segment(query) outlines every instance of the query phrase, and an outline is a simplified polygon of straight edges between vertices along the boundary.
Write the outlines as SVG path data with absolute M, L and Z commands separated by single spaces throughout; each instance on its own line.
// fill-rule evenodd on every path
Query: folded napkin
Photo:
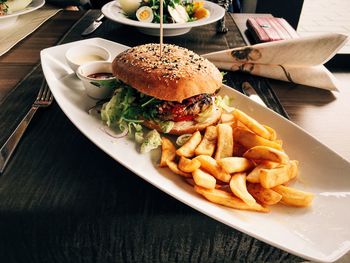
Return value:
M 14 46 L 23 39 L 33 32 L 38 28 L 47 20 L 57 13 L 60 9 L 48 6 L 45 6 L 41 8 L 29 13 L 22 15 L 20 15 L 15 23 L 5 28 L 0 28 L 0 56 L 1 56 L 10 50 Z
M 347 42 L 349 36 L 333 33 L 311 36 L 294 39 L 271 42 L 215 52 L 203 55 L 212 62 L 219 68 L 225 70 L 237 71 L 238 70 L 250 73 L 256 75 L 315 87 L 330 90 L 337 90 L 337 80 L 323 65 L 336 54 L 339 49 Z

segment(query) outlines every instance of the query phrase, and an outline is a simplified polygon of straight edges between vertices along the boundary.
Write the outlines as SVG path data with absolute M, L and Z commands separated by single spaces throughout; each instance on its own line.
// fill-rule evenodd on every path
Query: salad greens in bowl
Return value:
M 194 27 L 203 26 L 218 21 L 224 16 L 225 12 L 224 8 L 215 3 L 207 1 L 187 0 L 163 0 L 163 36 L 175 36 L 187 33 Z M 116 0 L 106 4 L 102 8 L 102 13 L 109 19 L 119 23 L 135 27 L 141 32 L 145 34 L 156 36 L 160 36 L 160 0 Z
M 205 18 L 210 16 L 210 11 L 204 7 L 204 1 L 176 0 L 163 0 L 163 23 L 185 23 L 195 21 L 199 19 Z M 129 18 L 143 22 L 154 23 L 160 23 L 160 0 L 119 0 L 119 3 L 122 9 Z

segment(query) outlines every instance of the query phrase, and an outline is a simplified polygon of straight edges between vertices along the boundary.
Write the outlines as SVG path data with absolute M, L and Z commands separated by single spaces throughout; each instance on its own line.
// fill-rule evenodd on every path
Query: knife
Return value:
M 268 107 L 267 106 L 257 93 L 254 88 L 253 88 L 249 82 L 243 82 L 242 85 L 242 89 L 243 93 L 251 99 L 263 106 L 266 107 Z
M 102 24 L 103 20 L 106 17 L 102 14 L 97 18 L 83 31 L 81 35 L 84 36 L 86 36 L 92 33 Z

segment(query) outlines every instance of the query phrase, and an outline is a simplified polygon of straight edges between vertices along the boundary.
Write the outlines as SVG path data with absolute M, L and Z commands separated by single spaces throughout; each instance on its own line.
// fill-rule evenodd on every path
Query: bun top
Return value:
M 210 62 L 206 59 L 187 49 L 178 46 L 167 44 L 163 44 L 163 51 L 160 58 L 160 44 L 147 44 L 145 45 L 137 46 L 129 49 L 119 54 L 114 60 L 112 64 L 113 74 L 120 80 L 141 92 L 145 94 L 162 100 L 183 102 L 181 101 L 185 99 L 199 94 L 206 93 L 212 94 L 221 87 L 222 81 L 222 76 L 219 70 Z

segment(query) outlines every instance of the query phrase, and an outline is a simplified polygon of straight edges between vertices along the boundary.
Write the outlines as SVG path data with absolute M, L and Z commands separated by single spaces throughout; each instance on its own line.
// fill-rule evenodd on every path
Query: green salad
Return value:
M 204 7 L 204 1 L 178 0 L 163 0 L 163 23 L 184 23 L 198 20 L 209 16 L 210 14 L 209 10 Z M 142 22 L 155 23 L 160 23 L 160 0 L 145 0 L 141 1 L 137 0 L 119 0 L 119 3 L 126 16 L 132 19 L 137 20 Z

